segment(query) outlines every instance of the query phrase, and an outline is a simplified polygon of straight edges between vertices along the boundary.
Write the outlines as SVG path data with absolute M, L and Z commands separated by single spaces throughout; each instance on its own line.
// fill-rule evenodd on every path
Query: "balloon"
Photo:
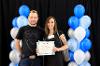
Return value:
M 92 46 L 92 42 L 87 38 L 86 38 L 80 42 L 80 49 L 84 51 L 84 52 L 88 51 L 91 47 Z
M 20 47 L 22 47 L 22 40 L 20 40 Z
M 81 42 L 85 37 L 86 33 L 85 29 L 80 26 L 79 27 L 75 29 L 74 33 L 74 37 L 79 41 L 77 42 Z
M 91 18 L 88 16 L 86 15 L 80 18 L 80 26 L 84 28 L 84 29 L 88 29 L 88 28 L 91 24 Z
M 12 62 L 8 65 L 11 66 L 16 66 L 16 64 Z
M 68 21 L 68 25 L 73 29 L 76 29 L 79 25 L 79 19 L 77 17 L 73 16 L 71 17 L 70 17 Z
M 71 62 L 67 65 L 70 66 L 78 66 L 75 62 Z
M 13 39 L 15 39 L 19 29 L 15 27 L 11 29 L 10 34 Z
M 74 52 L 70 51 L 69 53 L 70 61 L 74 61 Z
M 74 30 L 70 28 L 68 30 L 68 36 L 71 38 L 73 38 L 73 34 Z
M 78 49 L 78 44 L 77 40 L 76 40 L 72 38 L 68 40 L 68 49 L 74 52 L 74 51 Z
M 27 17 L 29 15 L 30 11 L 29 7 L 27 5 L 23 5 L 21 6 L 20 6 L 19 10 L 19 14 L 22 16 L 26 16 Z
M 17 19 L 17 24 L 18 28 L 28 25 L 28 19 L 24 16 L 19 16 Z
M 19 52 L 16 50 L 12 50 L 9 54 L 9 58 L 12 62 L 16 64 L 17 63 L 19 63 L 20 59 L 19 55 L 20 57 L 20 52 Z
M 88 38 L 90 35 L 90 30 L 88 29 L 86 29 L 86 34 L 85 38 Z
M 17 24 L 17 17 L 15 17 L 12 21 L 13 28 L 14 27 L 18 27 Z
M 85 54 L 85 61 L 89 61 L 91 57 L 91 55 L 89 51 L 88 50 Z
M 15 41 L 13 40 L 11 43 L 11 47 L 12 49 L 16 49 Z M 20 41 L 20 47 L 22 47 L 22 41 Z
M 88 62 L 84 62 L 79 66 L 90 66 L 92 65 Z
M 16 49 L 15 43 L 14 39 L 11 43 L 11 47 L 12 49 Z
M 17 63 L 16 66 L 19 66 Z
M 83 51 L 79 49 L 80 50 L 76 50 L 74 53 L 74 59 L 77 64 L 81 64 L 84 60 L 85 59 L 85 55 Z
M 85 9 L 83 5 L 79 4 L 80 5 L 76 5 L 74 9 L 74 12 L 75 16 L 79 18 L 83 16 L 85 12 Z

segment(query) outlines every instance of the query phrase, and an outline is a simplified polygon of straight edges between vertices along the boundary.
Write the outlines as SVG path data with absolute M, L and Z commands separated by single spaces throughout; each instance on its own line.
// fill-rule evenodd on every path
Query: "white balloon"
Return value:
M 71 62 L 67 65 L 70 66 L 78 66 L 75 62 Z
M 86 15 L 80 18 L 80 26 L 81 26 L 86 29 L 91 25 L 91 18 L 87 15 Z
M 75 29 L 74 33 L 74 37 L 78 40 L 79 43 L 83 40 L 86 34 L 86 33 L 85 29 L 80 26 L 79 27 Z
M 18 51 L 14 49 L 15 50 L 12 50 L 9 54 L 9 58 L 11 61 L 12 62 L 16 64 L 19 63 L 20 59 L 20 52 L 18 52 Z
M 13 39 L 15 39 L 19 29 L 15 27 L 11 29 L 10 34 Z
M 74 59 L 77 64 L 81 64 L 84 60 L 85 59 L 85 55 L 83 51 L 79 49 L 80 50 L 76 50 L 74 53 Z
M 16 64 L 12 62 L 8 65 L 11 66 L 16 66 Z
M 89 61 L 91 57 L 91 55 L 89 51 L 88 50 L 85 54 L 85 61 Z
M 68 31 L 68 35 L 71 39 L 73 36 L 73 32 L 75 31 L 71 28 L 69 28 Z

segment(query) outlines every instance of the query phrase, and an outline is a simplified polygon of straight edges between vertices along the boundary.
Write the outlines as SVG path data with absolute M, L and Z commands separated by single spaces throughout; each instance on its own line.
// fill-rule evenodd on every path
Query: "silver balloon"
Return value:
M 73 36 L 74 30 L 71 28 L 69 28 L 68 31 L 68 36 L 71 38 L 75 37 Z
M 67 65 L 70 66 L 78 66 L 77 63 L 73 62 L 71 62 Z
M 16 49 L 15 43 L 14 39 L 11 43 L 11 47 L 12 49 Z
M 86 28 L 90 27 L 92 21 L 90 17 L 88 15 L 84 15 L 84 16 L 80 18 L 80 27 L 81 25 L 84 29 L 88 29 Z
M 85 54 L 85 61 L 89 61 L 91 57 L 91 55 L 89 51 L 88 50 Z
M 73 39 L 75 38 L 70 38 L 68 41 L 68 49 L 74 52 L 75 51 L 78 49 L 78 45 L 79 45 L 77 40 Z
M 9 54 L 9 58 L 11 61 L 12 62 L 16 64 L 19 63 L 20 59 L 20 52 L 18 52 L 18 51 L 14 49 L 15 50 L 12 50 Z
M 77 64 L 79 64 L 83 63 L 83 62 L 85 58 L 85 54 L 82 50 L 78 49 L 80 50 L 76 50 L 74 53 L 74 59 Z
M 11 66 L 16 66 L 16 64 L 12 62 L 8 65 Z
M 15 41 L 14 39 L 11 43 L 11 47 L 12 49 L 16 49 L 16 46 Z M 22 47 L 22 41 L 20 41 L 20 47 Z
M 20 42 L 20 47 L 22 47 L 22 39 Z
M 74 37 L 78 40 L 79 44 L 84 38 L 86 34 L 86 32 L 84 28 L 80 26 L 76 28 L 74 32 Z
M 19 16 L 17 19 L 17 24 L 18 28 L 20 28 L 24 26 L 28 25 L 28 21 L 27 17 L 23 16 Z
M 88 62 L 84 61 L 81 65 L 80 63 L 80 66 L 90 66 L 92 65 Z
M 14 28 L 11 29 L 10 34 L 13 39 L 15 39 L 19 29 L 14 27 Z

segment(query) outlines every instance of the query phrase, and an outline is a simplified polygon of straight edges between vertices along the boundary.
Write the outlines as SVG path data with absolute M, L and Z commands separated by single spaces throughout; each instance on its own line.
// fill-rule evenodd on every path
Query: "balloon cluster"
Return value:
M 19 53 L 16 49 L 15 43 L 15 39 L 19 29 L 20 28 L 26 25 L 28 25 L 28 19 L 27 18 L 29 14 L 30 10 L 28 6 L 26 5 L 22 5 L 19 7 L 19 11 L 18 11 L 20 16 L 13 18 L 12 23 L 13 28 L 11 29 L 10 34 L 13 39 L 10 46 L 11 46 L 11 50 L 12 49 L 9 54 L 9 58 L 11 62 L 9 65 L 10 66 L 18 66 L 18 64 L 20 60 L 20 51 Z M 20 46 L 22 47 L 22 42 L 20 42 Z
M 91 24 L 91 19 L 88 15 L 84 15 L 85 13 L 85 9 L 83 5 L 79 4 L 75 6 L 74 9 L 74 16 L 71 16 L 68 21 L 68 25 L 71 27 L 68 29 L 68 37 L 69 35 L 68 45 L 70 61 L 68 65 L 69 66 L 91 66 L 91 64 L 89 62 L 91 55 L 89 51 L 92 45 L 92 43 L 90 39 L 89 40 L 90 35 L 90 31 L 89 28 Z

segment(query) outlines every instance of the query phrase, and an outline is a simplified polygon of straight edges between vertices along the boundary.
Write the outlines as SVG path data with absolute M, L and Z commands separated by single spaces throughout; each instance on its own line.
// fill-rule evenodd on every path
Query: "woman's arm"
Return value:
M 55 47 L 53 50 L 56 52 L 57 50 L 57 52 L 62 51 L 67 49 L 68 47 L 67 41 L 64 34 L 61 34 L 59 37 L 63 44 L 63 46 L 59 48 Z
M 64 34 L 61 34 L 60 37 L 59 37 L 63 44 L 63 46 L 59 48 L 58 47 L 59 51 L 61 51 L 66 50 L 68 47 L 67 41 Z

